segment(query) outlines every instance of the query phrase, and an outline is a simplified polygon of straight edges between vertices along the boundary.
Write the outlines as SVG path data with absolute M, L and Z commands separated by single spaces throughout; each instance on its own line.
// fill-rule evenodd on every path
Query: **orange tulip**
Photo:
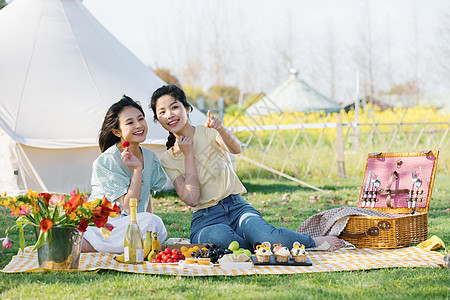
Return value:
M 53 220 L 47 219 L 43 219 L 40 224 L 40 228 L 43 232 L 47 232 L 53 225 L 54 224 Z

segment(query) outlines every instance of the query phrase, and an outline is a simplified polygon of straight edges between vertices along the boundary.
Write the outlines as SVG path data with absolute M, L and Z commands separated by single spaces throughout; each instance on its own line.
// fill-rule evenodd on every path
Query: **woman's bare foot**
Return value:
M 345 246 L 345 245 L 338 237 L 334 236 L 323 236 L 319 237 L 312 238 L 315 242 L 317 248 L 326 242 L 330 245 L 330 248 L 339 249 Z

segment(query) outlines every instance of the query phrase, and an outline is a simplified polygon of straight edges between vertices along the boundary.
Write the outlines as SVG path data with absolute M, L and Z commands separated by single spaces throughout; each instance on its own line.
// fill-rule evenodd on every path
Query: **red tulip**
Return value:
M 87 222 L 84 218 L 82 220 L 81 218 L 80 224 L 76 227 L 82 232 L 86 232 L 88 226 Z
M 90 220 L 96 225 L 96 227 L 100 228 L 104 227 L 108 220 L 108 216 L 104 217 L 95 217 Z
M 39 196 L 42 197 L 43 200 L 46 205 L 48 206 L 49 202 L 50 198 L 51 200 L 52 194 L 46 193 L 39 193 Z
M 47 232 L 53 225 L 54 224 L 53 220 L 47 219 L 43 219 L 40 224 L 40 228 L 43 232 Z

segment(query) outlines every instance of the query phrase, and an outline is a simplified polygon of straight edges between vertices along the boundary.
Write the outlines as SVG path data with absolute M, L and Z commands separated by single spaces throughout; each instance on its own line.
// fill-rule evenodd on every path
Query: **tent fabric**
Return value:
M 69 186 L 81 180 L 79 188 L 89 190 L 91 162 L 99 155 L 97 137 L 105 114 L 108 108 L 125 94 L 140 102 L 146 114 L 149 132 L 144 146 L 161 153 L 169 134 L 158 124 L 153 122 L 153 114 L 148 107 L 152 92 L 165 83 L 145 66 L 136 56 L 123 45 L 98 22 L 79 0 L 15 0 L 0 11 L 0 42 L 0 81 L 2 88 L 0 96 L 0 123 L 1 139 L 10 138 L 9 144 L 0 145 L 0 165 L 7 178 L 1 181 L 0 191 L 19 190 L 35 187 L 41 191 L 66 192 Z M 195 108 L 190 117 L 194 124 L 203 124 L 207 117 Z M 48 173 L 57 169 L 64 169 L 64 178 L 42 173 L 43 168 Z M 65 186 L 55 185 L 52 181 L 65 181 Z M 14 188 L 10 182 L 17 182 Z
M 340 112 L 341 106 L 326 97 L 313 88 L 304 81 L 297 78 L 297 73 L 295 70 L 291 70 L 291 75 L 286 81 L 276 88 L 268 95 L 249 107 L 246 111 L 246 115 L 253 117 L 267 115 L 271 113 L 294 112 L 324 111 L 326 113 Z

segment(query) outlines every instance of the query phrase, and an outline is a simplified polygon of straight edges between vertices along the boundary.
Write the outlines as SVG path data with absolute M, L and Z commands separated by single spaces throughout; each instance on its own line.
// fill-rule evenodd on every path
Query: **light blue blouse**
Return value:
M 91 195 L 89 199 L 92 200 L 106 196 L 107 199 L 113 202 L 128 192 L 128 189 L 131 182 L 132 172 L 125 163 L 121 160 L 121 153 L 115 144 L 100 155 L 94 162 L 92 167 L 91 188 Z M 140 197 L 140 201 L 137 207 L 137 212 L 146 212 L 151 191 L 160 190 L 166 182 L 166 175 L 162 169 L 159 161 L 155 154 L 150 150 L 146 148 L 140 147 L 142 151 L 144 164 L 142 179 L 142 184 Z M 124 213 L 123 208 L 121 213 Z

